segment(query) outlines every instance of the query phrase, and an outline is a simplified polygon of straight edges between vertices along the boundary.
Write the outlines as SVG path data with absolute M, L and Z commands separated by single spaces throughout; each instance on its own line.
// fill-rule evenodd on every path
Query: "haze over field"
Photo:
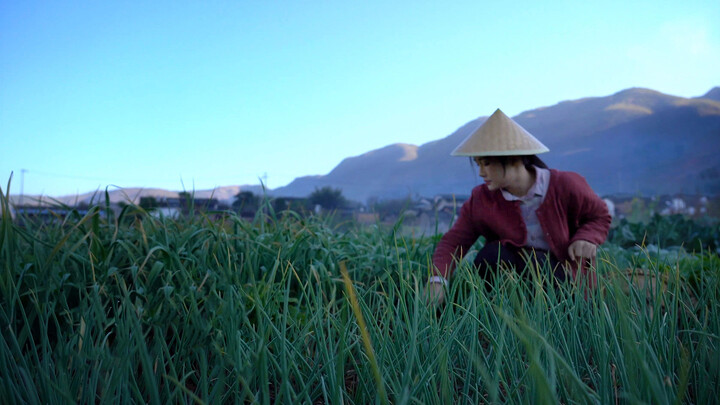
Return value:
M 421 162 L 423 146 L 441 140 L 466 123 L 490 114 L 497 108 L 532 125 L 523 112 L 569 100 L 607 97 L 624 89 L 643 88 L 686 99 L 702 96 L 720 83 L 720 2 L 713 0 L 661 3 L 650 1 L 631 2 L 435 2 L 292 3 L 176 2 L 66 4 L 0 1 L 0 173 L 3 190 L 11 172 L 15 172 L 11 192 L 60 196 L 118 187 L 175 190 L 206 190 L 224 186 L 264 183 L 275 190 L 300 177 L 326 175 L 345 166 L 342 160 L 394 145 L 401 162 Z M 556 124 L 537 127 L 558 129 L 564 123 L 574 128 L 582 118 L 559 112 Z M 574 151 L 597 147 L 577 144 Z M 634 121 L 631 132 L 645 125 Z M 664 125 L 649 118 L 646 125 Z M 628 113 L 626 105 L 612 107 Z

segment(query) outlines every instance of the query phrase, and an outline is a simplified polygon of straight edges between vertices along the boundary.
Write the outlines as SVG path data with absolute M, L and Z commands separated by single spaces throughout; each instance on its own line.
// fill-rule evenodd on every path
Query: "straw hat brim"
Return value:
M 492 156 L 534 155 L 549 152 L 549 149 L 530 133 L 506 115 L 498 108 L 482 125 L 463 140 L 452 152 L 451 156 L 469 156 L 473 157 Z

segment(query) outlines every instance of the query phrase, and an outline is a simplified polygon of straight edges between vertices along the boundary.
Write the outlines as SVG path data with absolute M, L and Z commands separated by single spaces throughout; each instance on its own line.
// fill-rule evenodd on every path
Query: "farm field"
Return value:
M 466 261 L 458 265 L 445 306 L 428 306 L 422 293 L 437 236 L 408 236 L 396 227 L 337 225 L 329 218 L 270 212 L 249 222 L 231 213 L 211 216 L 196 214 L 179 219 L 155 218 L 136 207 L 126 206 L 116 219 L 97 205 L 85 215 L 72 215 L 52 223 L 13 223 L 3 195 L 0 229 L 0 329 L 0 397 L 9 403 L 355 403 L 423 404 L 428 403 L 715 403 L 720 396 L 720 261 L 716 250 L 650 244 L 673 231 L 672 223 L 658 235 L 647 234 L 634 247 L 632 224 L 600 250 L 598 265 L 600 288 L 589 293 L 572 283 L 554 288 L 540 272 L 528 281 L 509 273 L 488 290 Z

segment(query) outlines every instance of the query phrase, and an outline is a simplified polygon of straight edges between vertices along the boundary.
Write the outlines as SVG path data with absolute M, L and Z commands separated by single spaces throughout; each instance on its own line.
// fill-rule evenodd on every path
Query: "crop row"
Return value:
M 84 215 L 68 215 L 62 222 L 18 224 L 10 220 L 6 199 L 1 194 L 3 215 L 0 230 L 1 300 L 0 397 L 19 403 L 191 403 L 336 403 L 575 402 L 592 403 L 637 402 L 714 402 L 720 393 L 720 337 L 720 261 L 714 253 L 685 254 L 668 259 L 643 248 L 635 252 L 610 245 L 600 253 L 600 289 L 590 292 L 571 284 L 554 287 L 540 271 L 527 281 L 510 272 L 488 289 L 466 261 L 460 264 L 448 293 L 448 304 L 438 308 L 425 303 L 423 289 L 437 237 L 403 237 L 400 224 L 392 228 L 335 226 L 327 218 L 267 213 L 250 222 L 228 212 L 211 217 L 199 214 L 177 219 L 153 218 L 137 207 L 126 206 L 117 218 L 105 216 L 97 206 Z

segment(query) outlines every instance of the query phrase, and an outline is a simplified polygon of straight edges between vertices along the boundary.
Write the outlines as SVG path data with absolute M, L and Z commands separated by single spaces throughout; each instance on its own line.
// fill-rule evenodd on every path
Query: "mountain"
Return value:
M 513 118 L 550 148 L 550 152 L 539 156 L 551 167 L 579 172 L 599 195 L 634 194 L 653 195 L 682 193 L 716 195 L 720 193 L 720 87 L 715 87 L 702 96 L 693 98 L 678 97 L 643 88 L 630 88 L 605 97 L 591 97 L 561 102 L 555 105 L 526 111 Z M 328 174 L 299 177 L 286 186 L 264 191 L 269 195 L 287 197 L 306 197 L 316 189 L 326 186 L 342 189 L 344 197 L 364 203 L 371 197 L 382 199 L 424 196 L 429 197 L 441 194 L 468 195 L 473 187 L 481 182 L 477 168 L 469 159 L 450 156 L 450 152 L 488 117 L 482 116 L 468 122 L 444 138 L 421 145 L 393 144 L 357 156 L 346 158 Z M 141 196 L 161 198 L 178 197 L 178 191 L 143 188 L 109 190 L 111 202 L 130 201 L 138 203 Z M 215 198 L 230 205 L 239 191 L 250 191 L 261 196 L 264 192 L 260 186 L 229 186 L 195 192 L 196 198 Z M 104 190 L 77 196 L 64 196 L 56 199 L 67 204 L 104 200 Z M 24 203 L 32 203 L 37 197 L 25 196 Z M 19 196 L 12 195 L 13 202 L 19 202 Z
M 539 108 L 521 113 L 514 119 L 549 147 L 551 152 L 540 156 L 550 167 L 580 172 L 599 195 L 622 193 L 651 195 L 682 193 L 720 194 L 720 163 L 720 87 L 715 87 L 702 97 L 685 98 L 668 95 L 650 89 L 632 88 L 604 97 L 593 97 L 561 102 L 553 106 Z M 485 121 L 486 117 L 480 117 L 467 123 L 445 138 L 419 146 L 395 144 L 344 160 L 327 175 L 300 177 L 286 186 L 273 190 L 274 195 L 302 197 L 323 186 L 341 188 L 348 199 L 365 202 L 370 197 L 391 198 L 445 194 L 467 195 L 480 179 L 470 160 L 450 156 L 450 152 L 468 135 Z
M 716 87 L 715 87 L 709 91 L 705 95 L 700 98 L 703 98 L 718 101 L 720 101 L 720 86 Z

